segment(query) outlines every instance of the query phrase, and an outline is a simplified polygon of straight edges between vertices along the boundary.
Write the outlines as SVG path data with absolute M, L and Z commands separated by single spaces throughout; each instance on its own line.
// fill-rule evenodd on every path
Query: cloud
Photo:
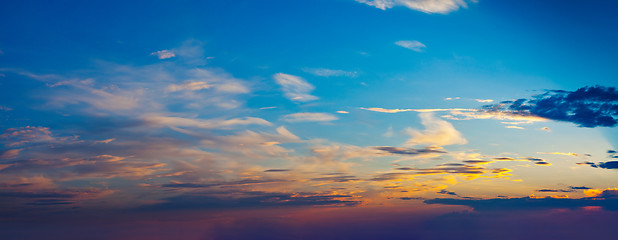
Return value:
M 431 147 L 426 147 L 422 149 L 408 148 L 393 147 L 387 146 L 378 146 L 380 147 L 375 147 L 373 148 L 379 150 L 393 154 L 400 155 L 415 155 L 426 154 L 439 153 L 439 154 L 448 153 L 445 151 L 441 149 L 443 148 Z
M 273 76 L 276 83 L 281 86 L 282 90 L 284 93 L 285 97 L 293 101 L 301 102 L 305 102 L 312 101 L 318 99 L 318 97 L 311 95 L 310 92 L 314 90 L 315 87 L 300 77 L 292 75 L 282 73 L 278 73 Z
M 0 135 L 0 142 L 7 146 L 19 146 L 28 143 L 35 142 L 50 142 L 55 140 L 49 128 L 45 127 L 39 127 L 25 126 L 27 127 L 13 128 L 9 128 L 5 130 L 3 134 Z
M 485 106 L 484 110 L 489 113 L 504 113 L 522 116 L 534 116 L 559 121 L 571 122 L 580 127 L 592 128 L 601 126 L 604 127 L 614 127 L 618 122 L 618 91 L 613 87 L 596 86 L 592 87 L 586 86 L 575 91 L 553 90 L 549 90 L 544 93 L 534 96 L 530 99 L 523 98 L 513 101 L 504 101 L 499 104 Z
M 494 158 L 491 160 L 498 161 L 530 161 L 537 165 L 545 166 L 549 166 L 552 164 L 550 163 L 545 161 L 544 159 L 531 157 L 516 158 L 506 157 L 496 157 L 498 158 Z
M 560 197 L 551 197 L 539 198 L 533 197 L 511 198 L 470 199 L 434 199 L 423 201 L 428 204 L 463 205 L 472 207 L 476 211 L 496 211 L 529 210 L 556 209 L 567 208 L 571 209 L 590 206 L 600 206 L 607 210 L 618 211 L 618 189 L 613 188 L 609 188 L 604 190 L 594 189 L 585 190 L 585 194 L 589 197 L 580 198 L 576 199 Z
M 0 159 L 11 159 L 16 157 L 22 149 L 10 149 L 5 151 L 0 154 Z
M 174 117 L 162 116 L 158 114 L 147 114 L 142 116 L 142 119 L 147 123 L 152 125 L 176 127 L 191 127 L 208 129 L 223 128 L 228 128 L 234 126 L 241 125 L 254 125 L 271 126 L 272 124 L 264 119 L 252 117 L 239 118 L 227 119 L 228 120 L 220 119 L 198 119 L 192 118 Z
M 140 207 L 136 210 L 143 210 L 150 211 L 157 210 L 161 211 L 166 210 L 186 210 L 209 209 L 214 209 L 218 210 L 222 209 L 253 208 L 291 206 L 318 206 L 322 205 L 345 206 L 354 206 L 360 204 L 360 201 L 354 200 L 353 196 L 347 195 L 327 195 L 300 193 L 284 193 L 246 192 L 248 196 L 236 197 L 223 197 L 212 194 L 201 194 L 197 193 L 193 194 L 185 194 L 177 196 L 165 198 L 162 203 L 158 203 L 153 205 Z
M 601 162 L 597 164 L 592 164 L 591 166 L 596 168 L 611 169 L 618 169 L 618 161 L 609 161 L 607 162 Z
M 432 113 L 420 113 L 419 115 L 423 124 L 426 129 L 422 131 L 416 130 L 409 128 L 405 131 L 413 137 L 405 143 L 409 145 L 422 145 L 441 146 L 457 144 L 466 144 L 467 140 L 463 137 L 461 133 L 454 128 L 453 125 L 446 121 L 435 117 Z
M 396 45 L 412 50 L 418 52 L 422 52 L 425 47 L 426 49 L 426 46 L 422 43 L 418 41 L 414 40 L 413 41 L 405 40 L 401 40 L 403 41 L 399 41 L 395 42 Z
M 171 50 L 159 50 L 161 51 L 157 51 L 150 54 L 151 55 L 157 56 L 160 59 L 165 59 L 172 58 L 176 56 L 174 52 Z
M 592 155 L 588 154 L 579 154 L 570 152 L 566 153 L 562 152 L 538 152 L 536 153 L 543 154 L 547 154 L 558 155 L 575 156 L 585 156 L 589 157 Z
M 339 119 L 335 116 L 331 114 L 325 113 L 314 113 L 305 112 L 301 113 L 298 113 L 290 114 L 283 116 L 283 120 L 289 122 L 325 122 L 337 120 Z
M 394 113 L 405 112 L 414 111 L 414 109 L 388 109 L 376 107 L 372 107 L 368 108 L 361 107 L 360 109 L 377 112 L 388 113 Z
M 359 74 L 357 72 L 353 72 L 341 70 L 337 70 L 322 68 L 304 68 L 303 71 L 318 76 L 327 77 L 336 76 L 355 77 Z
M 495 101 L 491 99 L 475 99 L 475 101 L 483 103 L 489 103 Z
M 442 191 L 437 192 L 438 194 L 451 195 L 458 196 L 458 194 L 454 192 L 448 191 L 445 189 L 440 190 Z
M 504 128 L 515 129 L 525 129 L 525 128 L 518 126 L 507 126 Z
M 510 112 L 497 111 L 487 110 L 465 109 L 444 109 L 445 111 L 449 111 L 449 115 L 443 115 L 442 117 L 452 120 L 461 120 L 484 119 L 491 119 L 511 121 L 512 122 L 502 122 L 505 124 L 528 124 L 536 122 L 541 122 L 548 121 L 548 119 L 542 117 L 530 115 L 523 115 Z
M 338 110 L 340 111 L 336 111 L 336 113 L 345 114 L 349 114 L 349 112 L 348 111 Z
M 415 10 L 427 13 L 438 13 L 445 14 L 457 10 L 461 7 L 466 8 L 467 4 L 465 0 L 355 0 L 358 2 L 362 3 L 384 10 L 397 6 L 403 6 Z
M 214 86 L 205 82 L 184 82 L 186 83 L 178 84 L 170 84 L 167 89 L 167 90 L 171 92 L 175 92 L 185 90 L 195 91 L 204 89 L 208 89 Z

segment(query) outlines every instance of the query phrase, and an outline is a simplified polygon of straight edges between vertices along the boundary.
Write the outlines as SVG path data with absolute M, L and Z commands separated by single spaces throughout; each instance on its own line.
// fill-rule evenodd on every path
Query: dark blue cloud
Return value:
M 374 147 L 374 150 L 375 149 L 387 152 L 392 154 L 407 155 L 415 155 L 433 153 L 447 153 L 447 152 L 441 149 L 434 148 L 430 147 L 426 147 L 422 149 L 409 148 L 405 148 L 386 146 L 380 146 L 378 147 Z
M 559 198 L 553 198 L 549 197 L 543 198 L 531 198 L 527 197 L 517 198 L 504 198 L 482 199 L 462 199 L 440 198 L 425 200 L 424 202 L 428 204 L 460 205 L 472 207 L 477 211 L 501 211 L 524 210 L 536 210 L 559 209 L 563 208 L 572 209 L 591 206 L 598 206 L 611 211 L 618 211 L 618 190 L 603 190 L 601 194 L 595 197 L 589 197 L 577 199 Z
M 576 124 L 580 127 L 614 127 L 618 122 L 618 91 L 613 87 L 593 86 L 595 87 L 586 86 L 575 91 L 553 90 L 549 90 L 542 94 L 534 96 L 530 99 L 523 98 L 513 101 L 505 101 L 500 104 L 483 106 L 484 110 L 490 112 L 505 112 L 518 115 L 529 116 L 537 116 L 553 120 L 571 122 Z

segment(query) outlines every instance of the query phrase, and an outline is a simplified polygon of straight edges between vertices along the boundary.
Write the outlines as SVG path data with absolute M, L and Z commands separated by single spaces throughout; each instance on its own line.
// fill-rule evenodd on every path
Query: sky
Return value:
M 454 239 L 591 238 L 610 239 L 618 234 L 613 226 L 618 217 L 618 45 L 616 1 L 359 0 L 115 1 L 24 1 L 0 1 L 0 239 Z

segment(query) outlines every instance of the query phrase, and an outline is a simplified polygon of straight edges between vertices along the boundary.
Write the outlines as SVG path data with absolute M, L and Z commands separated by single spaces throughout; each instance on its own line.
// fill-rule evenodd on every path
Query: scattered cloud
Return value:
M 525 129 L 525 128 L 518 126 L 507 126 L 504 128 L 515 129 Z
M 336 113 L 345 114 L 349 114 L 349 112 L 348 111 L 344 111 L 340 110 L 341 111 L 336 111 Z
M 310 92 L 314 90 L 315 87 L 300 77 L 292 75 L 281 73 L 276 73 L 273 77 L 278 85 L 280 85 L 285 96 L 287 98 L 293 101 L 301 102 L 305 102 L 312 101 L 318 99 L 318 97 L 311 95 Z
M 420 42 L 415 40 L 411 41 L 407 40 L 401 40 L 403 41 L 399 41 L 395 42 L 396 45 L 412 50 L 417 52 L 421 52 L 427 47 L 422 43 Z
M 548 127 L 544 127 L 540 129 L 546 131 L 548 132 L 551 132 L 551 129 Z
M 401 6 L 409 8 L 415 10 L 427 13 L 437 13 L 446 14 L 450 12 L 458 10 L 460 8 L 466 8 L 467 6 L 466 0 L 355 0 L 358 2 L 362 3 L 384 10 L 397 6 Z
M 446 97 L 448 98 L 443 99 L 447 101 L 454 100 L 458 100 L 462 98 L 458 97 L 453 97 L 455 98 L 451 97 Z
M 283 120 L 289 122 L 325 122 L 337 120 L 339 119 L 335 116 L 331 114 L 325 113 L 319 113 L 301 112 L 303 113 L 298 113 L 290 114 L 283 116 Z
M 0 159 L 12 159 L 16 157 L 22 149 L 10 149 L 5 151 L 0 154 Z
M 342 76 L 346 77 L 350 77 L 355 78 L 358 74 L 356 71 L 352 72 L 350 71 L 338 70 L 322 68 L 304 68 L 303 71 L 317 76 L 326 77 L 337 76 L 335 77 Z
M 406 131 L 412 138 L 405 143 L 408 145 L 422 145 L 441 146 L 457 144 L 466 144 L 467 140 L 463 137 L 461 133 L 455 129 L 451 123 L 436 117 L 431 113 L 420 113 L 419 116 L 423 125 L 426 129 L 422 131 L 416 130 L 411 128 L 407 128 Z
M 482 103 L 489 103 L 495 101 L 491 99 L 475 99 L 475 101 Z
M 45 127 L 39 127 L 25 126 L 27 127 L 13 128 L 9 128 L 5 130 L 3 134 L 0 135 L 0 140 L 4 145 L 9 147 L 18 146 L 28 143 L 35 142 L 50 142 L 55 140 L 49 128 Z
M 174 52 L 171 50 L 159 50 L 161 51 L 157 51 L 150 54 L 151 55 L 157 56 L 160 59 L 165 59 L 172 58 L 176 56 Z

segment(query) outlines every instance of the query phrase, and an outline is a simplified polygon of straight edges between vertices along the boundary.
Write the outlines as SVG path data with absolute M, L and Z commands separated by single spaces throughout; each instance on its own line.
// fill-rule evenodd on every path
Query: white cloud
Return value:
M 491 99 L 475 99 L 475 101 L 483 103 L 489 103 L 495 101 Z
M 467 4 L 465 0 L 355 0 L 358 2 L 366 4 L 384 10 L 397 6 L 403 6 L 415 10 L 427 13 L 438 13 L 445 14 L 457 10 L 461 7 L 466 8 Z
M 165 59 L 172 58 L 176 56 L 174 52 L 171 50 L 159 50 L 161 51 L 154 52 L 149 55 L 153 55 L 156 56 L 160 59 Z
M 422 52 L 425 47 L 426 49 L 426 46 L 422 43 L 418 41 L 414 40 L 410 41 L 411 40 L 401 40 L 403 41 L 399 41 L 395 42 L 396 45 L 412 50 L 418 52 Z
M 336 111 L 336 113 L 345 114 L 349 114 L 349 112 L 348 111 L 338 110 L 340 111 Z
M 292 75 L 282 73 L 278 73 L 273 76 L 277 84 L 281 86 L 285 96 L 289 99 L 295 101 L 302 102 L 306 102 L 318 99 L 319 98 L 310 94 L 310 93 L 315 87 L 300 77 Z
M 337 70 L 322 68 L 306 68 L 302 70 L 304 71 L 317 76 L 328 77 L 335 76 L 356 77 L 358 73 L 357 72 L 353 72 L 341 70 Z
M 406 132 L 413 137 L 405 143 L 409 145 L 422 145 L 441 146 L 457 144 L 466 144 L 467 140 L 463 137 L 461 133 L 454 128 L 453 125 L 448 122 L 434 116 L 433 113 L 420 113 L 419 115 L 426 129 L 422 131 L 417 130 L 407 127 Z
M 298 113 L 285 115 L 282 119 L 289 122 L 320 122 L 333 121 L 339 119 L 335 116 L 327 113 L 311 113 L 306 112 L 302 113 Z

